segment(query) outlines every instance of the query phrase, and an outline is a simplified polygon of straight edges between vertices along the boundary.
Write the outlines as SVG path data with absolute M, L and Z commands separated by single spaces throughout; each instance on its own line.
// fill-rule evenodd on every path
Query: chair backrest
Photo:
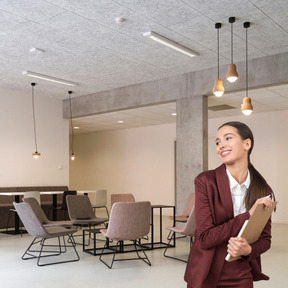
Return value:
M 183 212 L 181 216 L 185 216 L 187 217 L 189 216 L 191 211 L 195 204 L 195 193 L 191 193 L 188 198 L 185 205 Z
M 46 224 L 50 222 L 46 216 L 43 210 L 38 202 L 34 197 L 28 198 L 24 197 L 26 198 L 23 198 L 23 202 L 30 204 L 34 212 L 35 213 L 42 224 Z
M 95 203 L 93 203 L 93 206 L 97 208 L 98 207 L 103 207 L 107 205 L 107 190 L 96 190 L 95 195 Z
M 111 194 L 111 199 L 110 197 L 111 201 L 110 200 L 111 204 L 111 209 L 113 205 L 113 204 L 117 202 L 135 202 L 135 198 L 134 198 L 133 194 Z
M 30 204 L 24 202 L 20 203 L 13 202 L 13 204 L 20 218 L 26 229 L 29 234 L 35 237 L 43 237 L 47 235 L 47 233 L 42 224 L 35 213 L 30 205 Z
M 62 203 L 61 209 L 63 210 L 67 210 L 67 206 L 66 197 L 69 195 L 77 195 L 77 191 L 73 190 L 67 190 L 63 192 Z
M 195 230 L 196 230 L 195 215 L 195 206 L 193 206 L 189 216 L 186 223 L 185 224 L 183 228 L 182 233 L 183 234 L 190 237 L 194 236 Z
M 95 215 L 90 201 L 88 196 L 84 195 L 69 195 L 66 197 L 68 212 L 69 216 L 71 220 L 77 220 L 84 219 L 86 220 L 95 218 Z
M 147 235 L 150 230 L 150 220 L 151 206 L 150 202 L 147 201 L 143 202 L 115 202 L 111 210 L 108 228 L 107 231 L 107 236 L 109 239 L 122 240 L 135 240 Z
M 40 191 L 26 191 L 23 198 L 35 198 L 37 200 L 39 204 L 41 204 L 40 195 Z

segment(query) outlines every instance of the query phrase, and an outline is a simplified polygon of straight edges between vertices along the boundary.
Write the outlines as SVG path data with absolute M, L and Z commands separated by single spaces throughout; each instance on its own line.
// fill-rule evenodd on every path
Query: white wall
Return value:
M 104 188 L 108 190 L 108 194 L 117 193 L 133 193 L 137 201 L 143 201 L 147 200 L 154 204 L 174 204 L 174 143 L 176 132 L 176 124 L 161 125 L 137 128 L 80 135 L 75 137 L 74 145 L 74 151 L 77 156 L 76 161 L 70 163 L 70 188 L 78 190 L 91 190 Z
M 271 112 L 255 114 L 255 113 L 249 116 L 229 117 L 213 119 L 209 120 L 209 127 L 208 131 L 209 141 L 209 169 L 213 169 L 221 164 L 221 162 L 216 155 L 215 150 L 215 138 L 216 132 L 219 126 L 224 123 L 233 120 L 244 122 L 250 127 L 254 135 L 255 144 L 251 156 L 251 161 L 257 170 L 261 173 L 273 190 L 276 196 L 276 199 L 279 201 L 276 213 L 273 214 L 272 218 L 273 222 L 282 223 L 288 223 L 288 175 L 288 111 L 280 111 L 276 112 Z
M 1 187 L 10 186 L 24 186 L 37 185 L 41 186 L 52 185 L 69 185 L 69 124 L 68 120 L 64 120 L 62 114 L 62 101 L 58 99 L 45 97 L 41 97 L 41 88 L 36 85 L 35 92 L 35 107 L 37 134 L 38 151 L 42 155 L 37 161 L 31 156 L 35 149 L 32 110 L 31 93 L 21 94 L 16 91 L 0 91 L 0 133 L 1 137 L 0 146 L 1 155 L 0 184 Z M 58 169 L 60 164 L 63 169 Z
M 173 148 L 176 131 L 175 124 L 161 125 L 108 132 L 96 133 L 76 136 L 74 152 L 79 156 L 75 162 L 71 162 L 70 171 L 70 186 L 77 190 L 93 190 L 99 188 L 106 188 L 109 193 L 133 193 L 137 200 L 149 200 L 154 204 L 174 204 L 174 169 Z M 236 120 L 244 122 L 252 129 L 255 139 L 255 146 L 251 158 L 252 162 L 258 170 L 265 178 L 274 191 L 279 202 L 277 213 L 273 214 L 273 222 L 288 223 L 288 193 L 287 189 L 288 185 L 288 111 L 254 114 L 249 116 L 227 117 L 209 120 L 209 170 L 218 167 L 221 163 L 215 152 L 215 137 L 218 127 L 227 121 Z

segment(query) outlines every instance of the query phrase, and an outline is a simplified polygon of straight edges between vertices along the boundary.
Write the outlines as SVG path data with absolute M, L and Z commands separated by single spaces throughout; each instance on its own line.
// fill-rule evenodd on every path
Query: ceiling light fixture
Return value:
M 70 86 L 75 86 L 80 84 L 74 82 L 57 78 L 46 75 L 33 72 L 29 71 L 23 71 L 22 74 L 25 75 L 32 77 L 33 77 L 49 81 L 53 82 Z
M 248 96 L 248 29 L 250 26 L 250 22 L 244 22 L 243 26 L 246 30 L 246 97 L 243 98 L 243 103 L 241 109 L 244 115 L 250 115 L 253 111 L 253 106 L 251 102 L 251 98 L 249 97 Z
M 74 136 L 72 116 L 72 110 L 71 97 L 72 91 L 68 91 L 69 98 L 70 114 L 70 125 L 72 133 L 71 146 L 71 153 L 69 157 L 71 160 L 75 160 L 76 156 L 74 153 Z
M 218 77 L 214 84 L 213 93 L 215 96 L 220 97 L 224 94 L 225 89 L 224 88 L 222 79 L 219 78 L 219 30 L 222 26 L 222 24 L 221 23 L 217 23 L 216 22 L 215 27 L 217 30 L 217 52 L 218 68 L 217 66 L 218 72 Z
M 228 67 L 228 71 L 226 76 L 228 81 L 233 83 L 234 82 L 238 79 L 238 73 L 236 67 L 236 66 L 233 62 L 233 24 L 235 21 L 235 17 L 230 17 L 229 19 L 229 23 L 231 23 L 231 63 Z
M 42 154 L 38 152 L 37 145 L 36 128 L 35 110 L 34 99 L 34 88 L 36 84 L 37 83 L 31 83 L 32 89 L 32 111 L 34 127 L 34 133 L 35 147 L 35 151 L 36 152 L 32 153 L 32 156 L 36 159 L 38 159 L 41 155 Z
M 115 17 L 115 21 L 117 24 L 121 24 L 126 21 L 126 19 L 122 17 L 117 17 L 116 19 Z
M 30 52 L 34 54 L 41 54 L 45 52 L 45 50 L 39 48 L 33 47 L 29 49 Z
M 143 33 L 144 38 L 145 37 L 147 37 L 153 40 L 166 46 L 191 57 L 193 57 L 197 55 L 197 53 L 192 50 L 188 49 L 188 48 L 181 45 L 167 38 L 156 33 L 152 31 L 150 31 Z

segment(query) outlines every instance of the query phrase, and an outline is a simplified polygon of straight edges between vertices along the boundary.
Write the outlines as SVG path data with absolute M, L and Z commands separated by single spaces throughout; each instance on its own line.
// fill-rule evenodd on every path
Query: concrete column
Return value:
M 186 98 L 178 99 L 176 102 L 177 117 L 176 124 L 176 139 L 177 143 L 176 150 L 176 157 L 177 161 L 176 168 L 176 208 L 178 214 L 182 212 L 189 194 L 191 193 L 195 193 L 194 186 L 194 179 L 198 174 L 207 169 L 208 165 L 208 134 L 207 97 L 201 95 L 197 96 L 193 96 Z

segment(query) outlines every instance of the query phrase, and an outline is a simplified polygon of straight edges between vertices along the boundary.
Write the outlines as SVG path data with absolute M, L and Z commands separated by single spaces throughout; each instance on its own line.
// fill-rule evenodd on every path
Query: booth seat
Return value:
M 8 192 L 15 192 L 38 191 L 63 191 L 68 190 L 68 186 L 29 186 L 25 187 L 0 187 L 0 225 L 0 229 L 6 229 L 8 218 L 9 213 L 9 209 L 13 208 L 13 201 L 15 201 L 15 196 L 1 195 L 1 193 Z M 45 194 L 47 195 L 41 195 L 41 205 L 46 215 L 48 214 L 49 207 L 52 207 L 52 195 Z M 14 227 L 14 214 L 12 212 L 8 227 Z M 62 195 L 58 195 L 57 200 L 59 206 L 62 202 Z M 63 220 L 64 213 L 58 213 L 58 220 Z M 20 196 L 20 201 L 22 202 L 22 196 Z

